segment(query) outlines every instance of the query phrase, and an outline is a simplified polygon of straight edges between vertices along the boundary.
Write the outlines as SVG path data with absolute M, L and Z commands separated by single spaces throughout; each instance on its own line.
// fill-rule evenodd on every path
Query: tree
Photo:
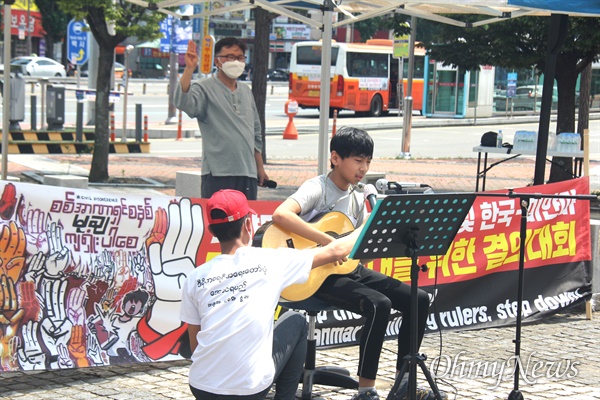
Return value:
M 426 21 L 420 25 L 420 31 L 428 31 L 427 26 L 432 26 L 434 33 L 423 41 L 433 59 L 443 60 L 444 65 L 454 65 L 466 70 L 478 70 L 480 65 L 492 65 L 510 68 L 528 68 L 535 67 L 540 74 L 545 68 L 549 19 L 542 17 L 522 17 L 475 28 L 463 28 Z M 578 18 L 570 17 L 567 37 L 562 50 L 558 56 L 555 76 L 558 92 L 557 132 L 575 132 L 575 92 L 578 75 L 600 54 L 600 18 Z M 555 159 L 550 174 L 550 181 L 558 181 L 572 177 L 572 159 Z M 473 15 L 460 16 L 461 20 L 475 22 L 483 17 Z M 563 167 L 557 168 L 560 163 Z
M 369 39 L 371 39 L 376 32 L 383 30 L 394 30 L 395 35 L 405 35 L 410 33 L 410 28 L 407 24 L 407 21 L 411 18 L 402 14 L 392 14 L 384 17 L 376 17 L 360 21 L 353 24 L 355 29 L 359 32 L 361 41 L 365 42 Z
M 266 62 L 257 62 L 260 60 L 268 60 L 269 56 L 269 35 L 271 31 L 271 22 L 277 15 L 258 7 L 254 11 L 255 22 L 254 59 L 252 70 L 252 91 L 261 124 L 261 132 L 263 140 L 262 158 L 264 163 L 266 163 L 266 132 L 265 128 L 266 120 L 265 115 L 267 83 L 267 68 L 268 66 Z
M 66 35 L 66 29 L 70 18 L 58 7 L 58 0 L 35 0 L 35 4 L 40 11 L 42 27 L 46 33 L 45 37 L 47 49 L 50 49 L 50 54 L 53 54 L 54 44 L 62 41 Z
M 109 142 L 109 97 L 111 77 L 113 69 L 113 60 L 115 48 L 127 38 L 134 35 L 140 41 L 156 39 L 160 37 L 159 22 L 165 18 L 164 14 L 150 11 L 144 8 L 122 0 L 57 0 L 61 9 L 66 13 L 72 15 L 77 19 L 85 19 L 91 32 L 99 47 L 98 70 L 95 106 L 96 112 L 94 149 L 89 177 L 89 182 L 104 182 L 109 179 L 108 168 Z

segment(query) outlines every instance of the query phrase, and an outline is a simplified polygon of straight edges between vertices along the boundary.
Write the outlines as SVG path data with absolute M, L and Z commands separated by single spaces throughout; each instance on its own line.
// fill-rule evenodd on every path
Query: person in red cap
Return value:
M 194 270 L 187 278 L 183 287 L 180 319 L 188 324 L 192 361 L 189 373 L 190 388 L 196 399 L 220 399 L 233 396 L 237 399 L 263 399 L 275 383 L 275 399 L 293 400 L 302 374 L 306 350 L 307 324 L 304 315 L 288 310 L 274 325 L 273 314 L 283 289 L 292 284 L 305 283 L 312 268 L 345 259 L 358 237 L 360 229 L 323 247 L 301 250 L 287 248 L 269 249 L 250 246 L 253 229 L 250 215 L 255 213 L 250 207 L 244 194 L 235 190 L 221 190 L 211 196 L 206 205 L 206 214 L 210 231 L 219 241 L 222 253 Z

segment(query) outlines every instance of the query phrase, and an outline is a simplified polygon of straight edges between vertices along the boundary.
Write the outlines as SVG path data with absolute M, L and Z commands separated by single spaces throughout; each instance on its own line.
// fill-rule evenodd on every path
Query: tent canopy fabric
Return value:
M 480 23 L 489 23 L 522 16 L 548 16 L 552 13 L 567 14 L 573 16 L 600 16 L 600 2 L 593 0 L 452 0 L 425 1 L 421 0 L 345 0 L 337 2 L 329 0 L 304 0 L 300 1 L 282 0 L 250 0 L 228 1 L 228 6 L 222 7 L 222 0 L 160 0 L 151 5 L 147 0 L 126 0 L 132 3 L 153 9 L 157 8 L 161 12 L 180 18 L 182 16 L 171 10 L 175 7 L 192 4 L 219 3 L 220 7 L 189 16 L 189 18 L 197 18 L 225 13 L 247 8 L 262 7 L 315 26 L 315 21 L 304 21 L 308 18 L 291 11 L 298 8 L 309 9 L 321 9 L 330 2 L 336 11 L 351 17 L 341 22 L 338 25 L 356 22 L 354 18 L 363 19 L 389 12 L 395 12 L 426 19 L 435 20 L 461 26 L 468 26 L 468 23 L 447 16 L 453 14 L 477 14 L 490 16 L 489 20 Z

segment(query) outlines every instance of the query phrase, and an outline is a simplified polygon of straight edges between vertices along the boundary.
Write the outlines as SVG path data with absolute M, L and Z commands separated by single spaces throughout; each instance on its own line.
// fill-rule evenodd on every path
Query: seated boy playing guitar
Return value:
M 358 227 L 365 221 L 367 214 L 364 196 L 355 190 L 369 169 L 373 153 L 373 141 L 366 131 L 354 128 L 346 127 L 337 131 L 330 141 L 331 172 L 308 180 L 276 209 L 272 221 L 284 231 L 323 246 L 334 240 L 334 236 L 318 228 L 316 224 L 307 222 L 324 213 L 341 212 L 349 219 L 354 227 Z M 326 276 L 314 295 L 335 307 L 362 315 L 366 321 L 361 333 L 358 369 L 359 389 L 352 399 L 365 400 L 379 400 L 375 386 L 379 360 L 387 325 L 392 307 L 404 314 L 398 338 L 397 374 L 402 367 L 403 359 L 410 351 L 410 286 L 388 276 L 358 264 L 348 272 L 338 272 Z M 419 347 L 425 330 L 429 304 L 429 298 L 426 292 L 419 290 L 418 323 Z M 402 387 L 394 398 L 408 398 L 408 374 L 406 374 Z M 433 392 L 420 388 L 422 399 L 434 398 Z

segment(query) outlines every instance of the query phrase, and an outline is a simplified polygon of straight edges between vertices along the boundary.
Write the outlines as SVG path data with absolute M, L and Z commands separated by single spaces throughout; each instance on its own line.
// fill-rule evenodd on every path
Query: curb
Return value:
M 94 146 L 94 141 L 88 141 L 79 142 L 73 141 L 37 141 L 10 141 L 8 147 L 8 154 L 71 154 L 92 153 Z M 120 142 L 109 142 L 109 154 L 115 154 L 138 153 L 150 153 L 150 142 L 130 142 L 126 143 Z
M 457 126 L 477 126 L 504 125 L 539 122 L 539 115 L 517 115 L 512 117 L 502 116 L 496 116 L 481 118 L 458 118 L 413 116 L 412 123 L 412 129 Z M 401 117 L 380 117 L 381 121 L 375 122 L 371 119 L 359 118 L 342 118 L 343 124 L 338 118 L 337 125 L 350 125 L 357 128 L 367 130 L 402 129 L 403 122 Z M 167 126 L 149 127 L 147 132 L 149 139 L 176 139 L 178 132 L 177 124 Z M 312 134 L 319 133 L 319 121 L 315 119 L 303 124 L 295 124 L 298 134 Z M 201 134 L 195 120 L 182 126 L 181 134 L 182 138 L 200 138 Z M 276 124 L 268 125 L 265 129 L 265 135 L 270 136 L 283 135 L 287 121 L 281 121 Z M 70 130 L 75 131 L 75 126 L 64 126 L 64 131 L 52 131 L 53 134 L 65 135 Z M 600 111 L 589 114 L 589 120 L 600 120 Z M 135 139 L 134 130 L 128 129 L 128 139 Z M 93 135 L 88 132 L 95 127 L 87 125 L 85 135 Z M 551 114 L 551 122 L 556 122 L 556 114 Z M 30 133 L 41 135 L 39 131 Z M 329 130 L 333 125 L 330 119 Z M 70 139 L 63 137 L 62 140 L 76 140 Z M 38 140 L 45 140 L 40 136 Z

